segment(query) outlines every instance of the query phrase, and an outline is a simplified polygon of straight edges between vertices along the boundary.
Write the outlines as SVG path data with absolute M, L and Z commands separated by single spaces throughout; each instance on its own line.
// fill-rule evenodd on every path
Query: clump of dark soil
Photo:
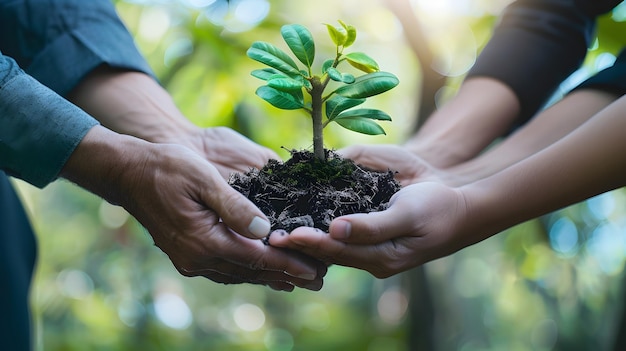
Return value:
M 311 151 L 290 150 L 291 158 L 285 162 L 270 160 L 261 170 L 253 169 L 244 174 L 238 173 L 231 176 L 229 183 L 237 190 L 252 201 L 269 219 L 273 230 L 283 229 L 289 232 L 298 227 L 303 226 L 315 227 L 327 232 L 331 222 L 335 217 L 355 213 L 367 213 L 386 209 L 391 196 L 400 189 L 400 184 L 395 180 L 393 171 L 382 172 L 370 170 L 355 164 L 352 160 L 341 157 L 333 151 L 326 150 L 327 161 L 318 160 Z

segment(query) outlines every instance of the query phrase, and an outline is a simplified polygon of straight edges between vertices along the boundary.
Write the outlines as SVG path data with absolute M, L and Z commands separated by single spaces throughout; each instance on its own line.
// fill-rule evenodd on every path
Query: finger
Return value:
M 206 265 L 200 264 L 210 269 L 217 270 L 224 274 L 236 275 L 252 279 L 266 281 L 288 281 L 300 287 L 317 289 L 321 288 L 322 279 L 327 270 L 324 264 L 300 253 L 286 251 L 264 244 L 260 241 L 246 238 L 238 235 L 224 226 L 221 222 L 213 228 L 218 232 L 212 232 L 213 239 L 217 236 L 220 240 L 210 242 L 212 248 L 223 260 L 222 266 L 209 261 Z
M 365 214 L 355 214 L 338 217 L 331 222 L 329 233 L 331 238 L 347 243 L 362 245 L 369 245 L 384 242 L 396 238 L 404 236 L 413 232 L 414 218 L 406 213 L 406 208 L 397 203 L 391 205 L 387 210 L 376 212 L 372 212 Z
M 365 153 L 364 146 L 360 145 L 352 145 L 341 149 L 336 152 L 344 158 L 348 158 L 359 161 L 362 156 Z
M 269 238 L 270 245 L 273 246 L 298 251 L 324 262 L 333 261 L 336 257 L 341 255 L 343 251 L 346 247 L 345 243 L 330 238 L 328 234 L 318 229 L 309 227 L 300 227 L 295 229 L 289 234 L 283 231 L 277 231 L 272 233 Z
M 412 263 L 407 261 L 405 257 L 401 257 L 397 254 L 398 250 L 395 244 L 389 241 L 381 244 L 365 246 L 348 244 L 334 239 L 321 231 L 305 227 L 301 227 L 296 229 L 286 236 L 270 236 L 270 244 L 275 246 L 299 250 L 306 254 L 328 262 L 344 266 L 357 268 L 365 270 L 378 278 L 384 278 L 399 272 Z M 400 246 L 404 242 L 399 242 Z
M 202 195 L 202 200 L 221 217 L 224 223 L 236 232 L 246 237 L 254 239 L 260 239 L 265 237 L 269 234 L 271 226 L 267 218 L 251 201 L 231 187 L 221 178 L 210 179 L 211 184 L 207 185 L 203 190 Z
M 187 272 L 182 275 L 189 276 L 202 276 L 214 282 L 227 285 L 234 284 L 240 284 L 244 283 L 260 285 L 266 285 L 274 290 L 279 291 L 285 291 L 290 292 L 294 290 L 294 286 L 288 282 L 278 281 L 271 281 L 267 282 L 261 281 L 248 280 L 237 277 L 222 274 L 218 272 L 212 271 L 206 271 L 202 273 L 191 273 Z

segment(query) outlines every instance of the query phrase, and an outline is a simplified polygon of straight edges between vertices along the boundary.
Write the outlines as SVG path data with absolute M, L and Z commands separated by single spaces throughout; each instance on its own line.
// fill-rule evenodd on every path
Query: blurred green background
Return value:
M 39 240 L 40 253 L 32 297 L 37 350 L 62 351 L 81 350 L 338 350 L 397 351 L 420 350 L 609 350 L 624 312 L 622 304 L 626 277 L 623 270 L 626 251 L 626 194 L 620 189 L 518 226 L 456 254 L 385 280 L 376 280 L 365 272 L 332 266 L 320 292 L 279 293 L 263 287 L 247 285 L 222 286 L 204 279 L 181 277 L 143 229 L 127 213 L 62 180 L 40 190 L 18 181 L 17 185 L 31 215 Z M 310 122 L 300 114 L 275 109 L 253 94 L 260 82 L 248 75 L 261 65 L 247 58 L 244 52 L 255 39 L 282 45 L 278 28 L 285 23 L 302 23 L 312 31 L 321 55 L 332 55 L 332 44 L 323 25 L 341 19 L 360 30 L 353 51 L 364 51 L 377 60 L 382 69 L 396 74 L 402 83 L 395 89 L 367 103 L 391 113 L 395 122 L 384 124 L 388 136 L 365 137 L 332 125 L 326 130 L 326 147 L 337 148 L 356 143 L 398 143 L 408 136 L 424 106 L 437 106 L 453 93 L 489 36 L 497 15 L 509 1 L 499 0 L 387 0 L 301 1 L 273 0 L 187 0 L 116 1 L 116 7 L 164 86 L 171 92 L 181 110 L 199 126 L 229 126 L 288 157 L 281 147 L 306 148 L 311 146 Z M 613 61 L 624 42 L 626 11 L 622 5 L 601 19 L 597 38 L 583 67 L 564 83 L 562 92 Z M 411 46 L 416 27 L 427 40 L 427 46 Z M 445 77 L 434 90 L 426 77 Z M 410 6 L 410 13 L 390 10 L 399 6 Z

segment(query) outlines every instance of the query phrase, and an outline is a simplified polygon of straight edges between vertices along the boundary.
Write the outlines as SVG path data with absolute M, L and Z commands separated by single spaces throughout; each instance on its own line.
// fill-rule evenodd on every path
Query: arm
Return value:
M 598 90 L 577 90 L 558 103 L 541 113 L 515 133 L 484 153 L 468 161 L 446 169 L 440 173 L 444 182 L 451 185 L 463 185 L 489 176 L 538 152 L 559 140 L 585 122 L 594 115 L 612 103 L 620 96 L 616 93 L 606 92 Z
M 299 227 L 288 236 L 271 236 L 271 245 L 301 250 L 315 257 L 323 257 L 331 262 L 364 269 L 379 277 L 386 277 L 447 255 L 492 236 L 507 228 L 549 212 L 625 185 L 626 157 L 622 151 L 626 146 L 624 135 L 626 128 L 626 97 L 622 97 L 598 113 L 578 128 L 543 150 L 491 176 L 458 188 L 453 188 L 437 183 L 424 182 L 406 187 L 395 195 L 388 210 L 366 214 L 356 214 L 337 218 L 330 225 L 330 235 Z
M 132 37 L 119 18 L 110 0 L 94 0 L 87 2 L 79 0 L 60 0 L 56 2 L 33 4 L 34 0 L 23 0 L 9 3 L 0 3 L 0 31 L 6 35 L 0 36 L 0 47 L 14 58 L 32 76 L 61 95 L 65 96 L 109 128 L 120 133 L 136 136 L 153 142 L 182 144 L 197 152 L 213 163 L 224 177 L 234 171 L 246 171 L 251 167 L 260 167 L 270 158 L 279 158 L 274 152 L 258 145 L 232 130 L 225 128 L 201 129 L 188 121 L 176 107 L 168 93 L 159 85 L 146 61 L 136 47 Z
M 115 204 L 122 206 L 146 228 L 153 238 L 156 246 L 165 252 L 179 272 L 186 276 L 203 276 L 216 282 L 228 284 L 237 283 L 250 283 L 268 285 L 277 290 L 292 291 L 294 285 L 314 290 L 320 290 L 325 267 L 302 255 L 291 254 L 266 245 L 257 239 L 267 236 L 269 225 L 264 214 L 247 199 L 229 186 L 212 165 L 187 148 L 170 144 L 154 144 L 129 136 L 117 134 L 101 126 L 95 126 L 82 140 L 61 171 L 61 176 Z
M 42 188 L 60 175 L 113 203 L 121 205 L 149 231 L 155 242 L 170 258 L 182 275 L 193 276 L 201 275 L 220 283 L 238 283 L 245 282 L 266 284 L 277 290 L 292 290 L 294 285 L 316 290 L 320 288 L 325 268 L 308 258 L 269 247 L 254 239 L 266 236 L 270 228 L 266 217 L 250 202 L 226 183 L 215 168 L 195 153 L 182 146 L 153 144 L 130 136 L 120 135 L 98 125 L 90 116 L 21 71 L 13 60 L 0 55 L 0 156 L 0 169 Z
M 122 70 L 106 66 L 101 66 L 88 74 L 69 94 L 68 98 L 96 118 L 105 126 L 120 133 L 131 135 L 153 142 L 164 143 L 174 143 L 186 146 L 201 155 L 215 166 L 226 179 L 231 172 L 246 171 L 251 167 L 261 168 L 271 158 L 280 159 L 275 153 L 267 148 L 258 145 L 233 130 L 224 127 L 208 128 L 200 128 L 190 122 L 179 110 L 168 93 L 151 77 L 145 73 Z
M 429 118 L 423 128 L 407 143 L 407 147 L 437 167 L 447 167 L 472 158 L 493 141 L 510 130 L 514 123 L 521 124 L 530 118 L 546 101 L 560 82 L 580 66 L 592 37 L 595 17 L 609 8 L 603 8 L 580 1 L 550 1 L 518 0 L 510 5 L 504 12 L 492 38 L 482 52 L 456 97 L 446 104 L 443 109 Z M 616 5 L 620 1 L 602 1 L 603 6 Z

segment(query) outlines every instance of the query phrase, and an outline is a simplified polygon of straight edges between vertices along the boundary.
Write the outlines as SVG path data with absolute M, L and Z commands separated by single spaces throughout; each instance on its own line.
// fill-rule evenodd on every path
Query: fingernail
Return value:
M 339 220 L 334 223 L 333 228 L 331 232 L 331 236 L 335 239 L 340 239 L 340 240 L 349 238 L 351 234 L 351 223 L 347 221 L 341 220 Z
M 257 216 L 251 221 L 251 222 L 248 227 L 249 232 L 254 236 L 258 238 L 262 238 L 266 237 L 269 233 L 271 228 L 271 226 L 269 222 Z

